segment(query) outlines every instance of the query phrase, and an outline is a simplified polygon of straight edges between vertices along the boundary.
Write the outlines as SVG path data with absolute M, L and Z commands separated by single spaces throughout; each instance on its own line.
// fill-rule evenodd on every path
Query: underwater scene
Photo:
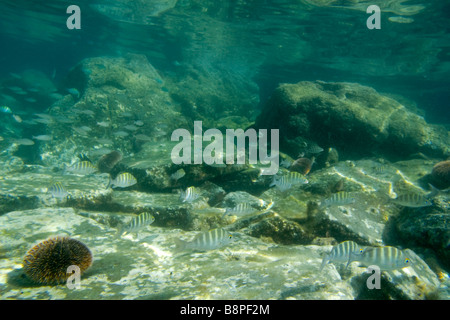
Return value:
M 0 1 L 0 284 L 0 300 L 403 300 L 450 300 L 450 2 L 439 0 L 118 0 L 45 1 L 6 0 Z

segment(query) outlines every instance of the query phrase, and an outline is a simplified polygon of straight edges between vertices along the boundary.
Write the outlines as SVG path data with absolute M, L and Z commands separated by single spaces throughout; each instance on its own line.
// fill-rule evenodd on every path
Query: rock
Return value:
M 280 128 L 280 149 L 290 153 L 293 157 L 304 150 L 305 145 L 315 142 L 322 147 L 333 147 L 338 149 L 340 154 L 345 157 L 354 156 L 360 157 L 365 155 L 384 154 L 389 157 L 398 158 L 414 153 L 421 152 L 428 155 L 437 156 L 450 155 L 450 137 L 448 131 L 442 127 L 427 124 L 423 118 L 411 112 L 397 101 L 379 94 L 372 88 L 353 83 L 329 83 L 320 81 L 310 82 L 305 81 L 294 84 L 281 84 L 275 91 L 255 123 L 255 128 Z
M 176 110 L 169 93 L 162 89 L 162 79 L 156 70 L 147 60 L 145 56 L 130 54 L 123 58 L 98 57 L 85 59 L 72 69 L 65 80 L 65 85 L 72 93 L 54 103 L 48 111 L 55 121 L 47 125 L 47 133 L 52 135 L 55 139 L 41 146 L 41 153 L 45 154 L 43 161 L 47 164 L 53 164 L 57 161 L 71 162 L 76 154 L 83 153 L 89 155 L 103 148 L 107 148 L 102 154 L 98 154 L 90 160 L 96 161 L 102 155 L 109 152 L 113 146 L 118 151 L 125 157 L 130 154 L 136 153 L 146 148 L 145 143 L 153 141 L 170 140 L 170 133 L 177 128 L 187 128 L 185 118 Z M 68 124 L 61 125 L 61 121 Z
M 384 237 L 386 241 L 411 248 L 422 249 L 432 249 L 440 264 L 448 270 L 450 267 L 450 253 L 448 248 L 450 236 L 450 216 L 447 208 L 441 211 L 434 209 L 429 212 L 425 212 L 421 210 L 413 211 L 404 211 L 397 216 L 392 217 L 387 224 Z
M 270 238 L 273 242 L 281 244 L 309 244 L 313 241 L 313 236 L 308 233 L 301 225 L 293 221 L 288 220 L 283 218 L 276 214 L 273 218 L 265 219 L 257 223 L 251 225 L 246 233 L 254 237 Z
M 1 299 L 34 299 L 38 298 L 57 299 L 242 299 L 250 298 L 267 299 L 311 298 L 318 299 L 332 298 L 353 299 L 351 285 L 341 279 L 332 269 L 319 274 L 316 269 L 320 263 L 320 247 L 285 246 L 281 247 L 263 242 L 255 238 L 242 235 L 227 248 L 209 251 L 201 254 L 187 253 L 175 255 L 173 240 L 177 238 L 187 239 L 195 236 L 196 232 L 181 232 L 176 229 L 161 228 L 152 226 L 141 232 L 139 241 L 133 234 L 118 238 L 114 236 L 117 231 L 86 216 L 77 215 L 72 209 L 63 208 L 57 209 L 50 208 L 27 211 L 16 211 L 0 217 L 0 234 L 2 234 L 2 248 L 8 248 L 7 253 L 2 254 L 0 285 L 2 289 L 0 295 Z M 33 285 L 24 277 L 22 265 L 23 256 L 32 245 L 46 238 L 59 234 L 67 234 L 82 241 L 89 247 L 93 255 L 93 265 L 81 276 L 81 290 L 68 290 L 65 284 L 50 286 L 45 285 L 39 286 Z M 193 266 L 203 272 L 192 273 Z M 251 286 L 241 284 L 251 282 Z M 205 282 L 208 288 L 215 288 L 205 290 Z

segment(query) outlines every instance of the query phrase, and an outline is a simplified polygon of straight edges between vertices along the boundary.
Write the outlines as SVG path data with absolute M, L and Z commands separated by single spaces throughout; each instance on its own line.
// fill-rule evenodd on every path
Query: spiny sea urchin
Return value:
M 447 161 L 442 161 L 438 163 L 433 167 L 431 175 L 433 180 L 433 183 L 436 187 L 444 189 L 450 187 L 450 160 L 445 160 Z
M 57 237 L 48 239 L 38 244 L 28 251 L 23 261 L 24 271 L 27 276 L 32 280 L 39 283 L 48 284 L 52 284 L 65 282 L 71 274 L 67 274 L 67 268 L 72 265 L 77 265 L 80 269 L 81 274 L 92 264 L 92 255 L 88 247 L 80 241 L 66 237 Z

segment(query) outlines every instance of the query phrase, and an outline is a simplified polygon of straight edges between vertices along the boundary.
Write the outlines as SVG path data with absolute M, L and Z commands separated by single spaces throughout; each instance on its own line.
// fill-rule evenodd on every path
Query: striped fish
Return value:
M 127 172 L 123 172 L 118 175 L 113 179 L 110 178 L 107 188 L 111 187 L 112 188 L 118 187 L 120 188 L 124 188 L 132 186 L 136 184 L 137 183 L 137 179 L 131 174 Z
M 144 212 L 135 217 L 127 224 L 121 227 L 118 232 L 120 234 L 128 233 L 132 232 L 136 232 L 151 224 L 155 221 L 155 219 L 153 215 L 147 212 Z
M 89 161 L 80 161 L 71 166 L 66 168 L 66 171 L 75 174 L 83 175 L 87 175 L 91 174 L 97 170 L 97 168 Z
M 409 193 L 407 194 L 403 194 L 398 196 L 397 198 L 392 200 L 393 203 L 403 206 L 408 207 L 417 208 L 431 206 L 433 205 L 431 201 L 429 200 L 427 196 L 415 193 Z
M 297 185 L 307 184 L 308 180 L 301 174 L 297 172 L 290 172 L 282 176 L 274 176 L 273 180 L 269 187 L 275 186 L 281 191 L 285 191 L 291 188 L 292 186 Z
M 407 267 L 412 265 L 411 259 L 407 255 L 403 253 L 403 251 L 391 246 L 385 246 L 383 247 L 368 247 L 363 250 L 362 253 L 357 256 L 353 255 L 351 261 L 357 261 L 361 262 L 364 266 L 377 265 L 382 271 L 386 271 L 398 269 Z
M 192 241 L 188 242 L 177 239 L 175 240 L 177 248 L 184 250 L 204 251 L 213 250 L 224 246 L 232 242 L 234 239 L 233 235 L 222 228 L 214 229 L 207 232 L 201 233 L 194 237 Z
M 68 193 L 65 188 L 64 188 L 60 182 L 57 182 L 48 188 L 47 192 L 48 192 L 55 198 L 57 198 L 61 199 L 67 197 Z
M 325 150 L 318 145 L 314 143 L 312 143 L 305 149 L 305 153 L 308 154 L 318 154 L 324 151 Z
M 333 247 L 330 253 L 323 258 L 320 270 L 322 270 L 325 265 L 330 262 L 336 262 L 343 263 L 347 262 L 346 267 L 350 264 L 349 263 L 357 260 L 352 260 L 350 259 L 355 258 L 363 252 L 363 247 L 359 245 L 353 241 L 344 241 Z
M 240 203 L 235 206 L 236 207 L 231 208 L 227 208 L 223 216 L 231 215 L 240 216 L 244 216 L 250 214 L 255 213 L 257 210 L 247 203 Z
M 180 195 L 180 199 L 182 202 L 186 202 L 190 203 L 199 198 L 200 195 L 198 190 L 195 187 L 191 186 L 192 187 L 188 187 L 185 191 L 181 191 Z
M 337 206 L 351 204 L 355 202 L 355 198 L 353 197 L 351 193 L 345 191 L 341 191 L 334 194 L 329 198 L 325 199 L 321 204 L 321 206 L 326 207 L 332 206 L 335 205 L 339 205 Z

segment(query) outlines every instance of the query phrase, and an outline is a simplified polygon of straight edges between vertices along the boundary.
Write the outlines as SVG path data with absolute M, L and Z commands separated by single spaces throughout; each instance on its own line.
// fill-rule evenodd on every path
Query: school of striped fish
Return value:
M 381 271 L 387 271 L 405 268 L 413 265 L 411 258 L 401 250 L 395 247 L 389 246 L 376 247 L 368 246 L 361 246 L 353 241 L 343 241 L 332 248 L 331 252 L 326 255 L 323 259 L 320 268 L 321 271 L 327 263 L 340 263 L 338 264 L 346 263 L 345 267 L 346 269 L 351 262 L 358 262 L 363 266 L 367 267 L 373 265 L 378 266 Z

